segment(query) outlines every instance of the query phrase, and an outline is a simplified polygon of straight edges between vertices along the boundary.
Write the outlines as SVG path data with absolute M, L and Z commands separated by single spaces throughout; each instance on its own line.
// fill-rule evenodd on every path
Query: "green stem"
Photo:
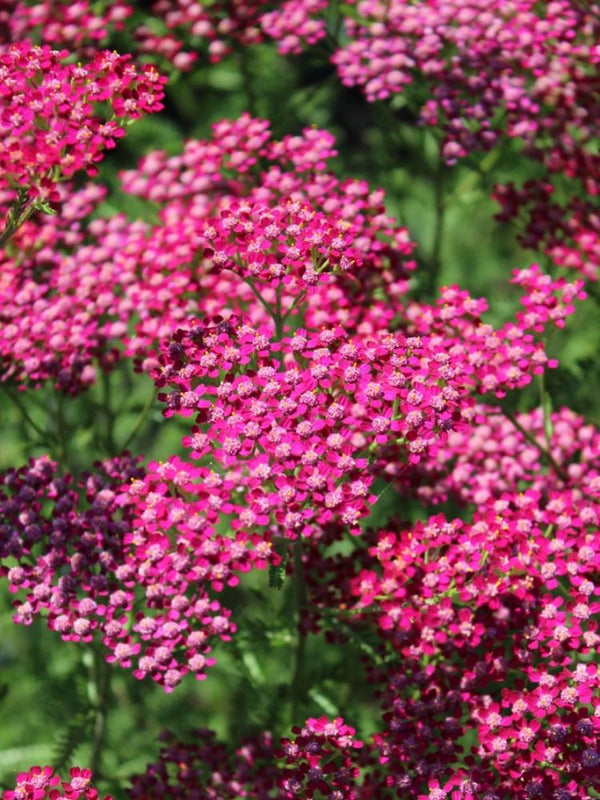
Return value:
M 126 439 L 120 449 L 122 452 L 128 449 L 131 443 L 135 438 L 144 424 L 155 401 L 157 394 L 157 389 L 153 388 L 152 392 L 148 397 Z
M 254 294 L 270 316 L 275 319 L 275 316 L 273 310 L 268 302 L 265 301 L 260 293 L 256 288 L 254 283 L 251 278 L 243 278 L 243 279 L 251 289 Z
M 444 231 L 446 204 L 444 198 L 444 174 L 445 166 L 440 156 L 435 182 L 435 220 L 431 256 L 431 262 L 429 280 L 429 287 L 430 291 L 434 291 L 438 282 L 438 277 L 441 270 L 441 260 Z
M 68 463 L 67 432 L 67 426 L 64 411 L 64 398 L 62 392 L 57 392 L 56 397 L 56 411 L 57 431 L 56 435 L 57 447 L 57 459 L 59 463 L 59 468 L 63 469 L 67 467 Z
M 258 98 L 254 88 L 254 83 L 251 65 L 251 47 L 243 46 L 238 49 L 238 64 L 240 72 L 243 78 L 243 83 L 246 95 L 247 105 L 247 109 L 252 116 L 257 116 L 257 104 Z
M 543 426 L 546 449 L 550 451 L 553 428 L 551 416 L 552 412 L 552 405 L 551 398 L 545 387 L 545 377 L 543 373 L 539 376 L 540 402 L 543 414 Z
M 306 293 L 305 291 L 298 295 L 287 310 L 283 315 L 282 322 L 284 322 L 290 314 L 292 314 L 295 309 L 303 302 L 306 297 Z
M 25 406 L 21 400 L 18 392 L 13 393 L 12 389 L 7 386 L 4 386 L 4 390 L 9 398 L 18 409 L 23 418 L 38 435 L 43 439 L 50 436 L 49 432 L 45 431 L 31 418 Z
M 105 429 L 106 447 L 108 454 L 112 456 L 116 455 L 114 432 L 114 417 L 111 402 L 111 377 L 110 373 L 106 371 L 102 371 L 102 410 L 105 420 Z
M 35 202 L 28 205 L 29 198 L 27 189 L 19 189 L 17 197 L 13 206 L 8 213 L 4 229 L 0 234 L 0 247 L 2 247 L 11 237 L 27 220 L 37 210 L 37 206 Z
M 568 475 L 554 458 L 548 448 L 543 445 L 528 431 L 519 423 L 514 414 L 503 408 L 503 414 L 524 437 L 529 443 L 535 446 L 560 479 L 567 483 Z
M 273 317 L 275 325 L 275 333 L 277 341 L 281 341 L 283 337 L 283 326 L 284 316 L 282 313 L 282 308 L 281 287 L 277 285 L 276 294 L 276 305 Z
M 570 601 L 572 600 L 572 590 L 569 586 L 565 585 L 564 579 L 559 579 L 557 582 L 557 589 L 559 593 L 565 600 Z
M 296 643 L 292 676 L 290 689 L 291 697 L 291 724 L 297 724 L 299 720 L 299 712 L 304 693 L 304 674 L 306 651 L 306 635 L 302 629 L 303 614 L 306 603 L 306 589 L 302 556 L 302 542 L 299 537 L 294 543 L 293 549 L 294 569 L 294 585 L 296 628 Z
M 92 749 L 90 761 L 90 768 L 96 779 L 100 775 L 102 764 L 102 754 L 106 733 L 110 686 L 110 670 L 101 652 L 95 651 L 93 665 L 93 681 L 90 687 L 94 709 L 94 717 L 92 739 Z

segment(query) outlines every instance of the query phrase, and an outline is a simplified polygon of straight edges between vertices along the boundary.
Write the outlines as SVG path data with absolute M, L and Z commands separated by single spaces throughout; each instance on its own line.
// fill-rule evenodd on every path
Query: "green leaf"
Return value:
M 339 715 L 339 710 L 329 698 L 314 689 L 310 689 L 308 695 L 329 717 L 335 717 Z
M 251 679 L 256 686 L 264 685 L 265 681 L 265 677 L 261 667 L 253 653 L 245 650 L 241 657 L 244 665 Z
M 543 408 L 544 432 L 545 438 L 548 443 L 551 441 L 553 433 L 553 425 L 551 417 L 552 413 L 552 399 L 548 391 L 544 391 L 542 396 Z
M 57 211 L 50 205 L 48 201 L 37 201 L 35 204 L 36 209 L 48 215 L 53 216 L 57 216 Z
M 269 575 L 269 588 L 274 589 L 281 590 L 284 584 L 286 571 L 284 562 L 282 561 L 278 566 L 270 565 L 268 573 Z
M 75 715 L 68 725 L 66 729 L 60 732 L 57 736 L 52 764 L 56 771 L 59 771 L 72 763 L 74 754 L 81 745 L 88 740 L 93 722 L 93 712 L 89 709 Z
M 275 553 L 280 556 L 281 560 L 278 565 L 271 564 L 268 571 L 269 577 L 269 588 L 273 588 L 279 590 L 283 587 L 286 574 L 286 569 L 289 557 L 289 545 L 286 543 L 276 543 L 274 547 Z

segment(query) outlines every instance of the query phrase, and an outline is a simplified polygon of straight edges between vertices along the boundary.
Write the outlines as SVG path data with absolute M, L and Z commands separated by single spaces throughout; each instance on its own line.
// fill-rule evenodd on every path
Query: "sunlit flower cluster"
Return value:
M 62 176 L 69 177 L 82 168 L 92 175 L 104 149 L 115 146 L 115 140 L 123 135 L 125 122 L 161 108 L 164 80 L 152 66 L 140 70 L 134 66 L 129 57 L 106 51 L 100 52 L 86 65 L 66 62 L 67 51 L 52 50 L 49 46 L 35 47 L 26 41 L 14 44 L 0 52 L 0 74 L 2 82 L 2 101 L 0 117 L 0 157 L 1 187 L 28 189 L 32 195 L 50 193 L 52 184 Z M 107 101 L 111 104 L 114 119 L 104 119 L 95 112 L 94 105 Z

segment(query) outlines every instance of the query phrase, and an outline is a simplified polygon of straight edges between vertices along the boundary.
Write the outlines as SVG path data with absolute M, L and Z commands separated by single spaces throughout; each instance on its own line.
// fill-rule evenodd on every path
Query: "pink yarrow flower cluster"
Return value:
M 33 766 L 26 772 L 18 774 L 16 780 L 16 786 L 14 790 L 5 790 L 2 794 L 2 800 L 99 800 L 98 791 L 91 785 L 92 773 L 88 768 L 72 767 L 69 772 L 69 779 L 63 781 L 59 775 L 49 766 L 42 767 Z M 112 796 L 105 796 L 103 800 L 112 800 Z
M 560 489 L 544 494 L 530 489 L 504 494 L 479 506 L 472 523 L 439 515 L 412 527 L 397 526 L 368 534 L 370 550 L 323 560 L 315 551 L 305 560 L 313 616 L 322 608 L 324 616 L 317 626 L 353 641 L 353 629 L 363 638 L 366 630 L 379 629 L 380 642 L 371 652 L 368 668 L 374 683 L 385 687 L 382 695 L 383 727 L 373 738 L 379 761 L 397 789 L 424 798 L 467 797 L 484 787 L 495 797 L 588 797 L 588 789 L 598 787 L 597 748 L 600 719 L 600 684 L 596 662 L 599 646 L 597 619 L 600 603 L 597 527 L 600 517 L 599 499 L 582 495 L 576 490 Z M 468 735 L 479 743 L 469 754 L 462 743 Z M 330 614 L 336 608 L 339 622 L 331 631 Z M 469 768 L 455 769 L 456 762 L 466 762 Z
M 320 14 L 328 9 L 328 0 L 286 0 L 276 5 L 276 8 L 261 15 L 260 22 L 261 27 L 265 34 L 274 40 L 280 53 L 285 54 L 298 54 L 309 45 L 313 45 L 325 37 L 326 33 L 326 22 Z
M 235 509 L 231 496 L 236 487 L 235 479 L 222 478 L 207 468 L 196 467 L 175 457 L 164 463 L 150 463 L 146 478 L 132 482 L 126 491 L 122 501 L 133 505 L 133 528 L 124 538 L 130 554 L 118 575 L 133 590 L 136 585 L 145 591 L 148 613 L 137 616 L 133 629 L 144 643 L 144 651 L 134 667 L 134 676 L 139 679 L 150 677 L 170 693 L 190 671 L 199 681 L 205 678 L 207 668 L 216 662 L 209 655 L 214 640 L 229 641 L 236 630 L 230 611 L 216 599 L 214 594 L 239 583 L 239 575 L 253 568 L 263 569 L 276 559 L 269 544 L 250 527 L 250 531 L 238 529 L 222 534 L 215 531 L 221 513 L 227 514 Z
M 354 266 L 360 253 L 351 246 L 359 231 L 345 220 L 336 220 L 335 216 L 316 211 L 307 204 L 289 199 L 271 208 L 245 201 L 234 202 L 215 218 L 209 218 L 203 233 L 209 243 L 205 256 L 216 273 L 229 268 L 243 277 L 290 287 L 292 294 L 297 287 L 307 288 L 318 283 L 321 272 L 339 270 L 345 273 Z
M 207 6 L 185 0 L 159 0 L 153 4 L 152 13 L 156 22 L 162 21 L 165 27 L 162 31 L 157 32 L 156 28 L 144 25 L 138 28 L 135 33 L 142 51 L 151 53 L 156 52 L 173 61 L 175 67 L 187 69 L 197 57 L 192 42 L 199 46 L 204 45 L 212 63 L 216 63 L 230 52 L 234 43 L 246 46 L 259 42 L 262 38 L 259 23 L 261 13 L 267 5 L 266 0 L 237 0 L 233 3 L 218 0 Z M 184 49 L 184 43 L 191 37 L 190 45 Z
M 541 246 L 557 264 L 580 270 L 586 277 L 596 278 L 598 256 L 597 215 L 594 201 L 569 200 L 564 207 L 550 202 L 545 193 L 563 185 L 567 195 L 597 196 L 600 191 L 597 144 L 599 96 L 597 79 L 599 20 L 593 8 L 576 0 L 557 0 L 542 4 L 527 0 L 508 2 L 475 1 L 466 5 L 454 0 L 373 2 L 365 0 L 348 13 L 343 34 L 351 39 L 332 55 L 344 85 L 361 87 L 371 102 L 403 94 L 406 106 L 418 105 L 420 122 L 443 131 L 441 155 L 450 166 L 476 152 L 501 146 L 508 138 L 521 141 L 523 155 L 543 164 L 544 178 L 516 191 L 511 185 L 495 189 L 503 208 L 502 219 L 514 218 L 519 212 L 527 218 L 521 240 L 528 248 Z
M 572 154 L 574 141 L 568 130 L 570 121 L 582 126 L 581 137 L 591 134 L 593 107 L 597 89 L 591 76 L 598 60 L 597 39 L 598 21 L 591 9 L 571 0 L 556 0 L 541 7 L 532 0 L 497 1 L 477 0 L 466 6 L 453 0 L 422 2 L 364 0 L 356 4 L 357 20 L 351 14 L 346 20 L 346 34 L 351 41 L 332 56 L 344 84 L 362 86 L 369 100 L 381 100 L 399 92 L 406 92 L 416 78 L 427 86 L 429 98 L 420 111 L 424 123 L 443 126 L 447 137 L 443 155 L 452 162 L 477 148 L 494 146 L 503 130 L 531 146 L 554 149 L 554 153 Z M 588 115 L 578 115 L 578 108 L 590 108 Z M 584 158 L 582 147 L 576 150 Z
M 157 266 L 164 264 L 164 254 L 150 252 L 164 247 L 166 237 L 178 247 L 172 248 L 169 264 L 179 267 L 174 289 L 190 310 L 189 297 L 194 288 L 194 276 L 184 281 L 180 264 L 188 275 L 197 248 L 210 246 L 215 235 L 226 247 L 218 252 L 226 265 L 236 267 L 234 275 L 217 267 L 211 276 L 192 265 L 202 282 L 197 299 L 198 311 L 210 314 L 221 313 L 218 297 L 236 297 L 236 307 L 257 324 L 266 321 L 263 308 L 248 285 L 240 284 L 238 274 L 248 275 L 247 263 L 266 264 L 275 274 L 261 274 L 260 294 L 274 309 L 278 301 L 274 287 L 276 276 L 285 277 L 280 256 L 290 257 L 281 248 L 300 244 L 300 253 L 291 252 L 297 265 L 306 262 L 306 270 L 313 280 L 303 306 L 295 309 L 305 312 L 305 323 L 312 328 L 335 321 L 354 331 L 360 326 L 369 333 L 380 329 L 396 314 L 393 304 L 407 292 L 409 272 L 416 267 L 410 257 L 413 247 L 406 230 L 386 213 L 383 191 L 371 191 L 365 181 L 351 180 L 341 181 L 331 172 L 327 162 L 335 153 L 333 135 L 317 129 L 305 129 L 300 136 L 288 136 L 273 142 L 268 123 L 245 114 L 235 121 L 224 120 L 214 125 L 212 140 L 187 142 L 183 154 L 169 157 L 159 151 L 143 158 L 137 170 L 122 174 L 125 189 L 161 205 L 160 213 L 168 229 L 156 229 L 156 242 L 149 242 L 144 272 L 150 285 L 141 287 L 140 293 L 152 292 L 158 283 Z M 307 218 L 322 222 L 325 230 L 341 234 L 320 239 L 296 241 L 294 230 L 307 236 Z M 256 225 L 258 217 L 266 221 L 271 214 L 278 219 L 277 248 L 267 247 L 268 239 Z M 353 265 L 348 276 L 340 270 L 331 278 L 331 266 L 340 262 L 341 251 L 335 249 L 345 245 L 351 252 Z M 278 288 L 284 313 L 298 297 L 298 292 L 290 292 L 289 278 Z M 150 319 L 143 324 L 148 336 L 161 323 Z M 232 228 L 224 241 L 223 217 Z M 179 312 L 171 300 L 170 311 L 173 318 Z M 141 334 L 133 346 L 139 349 L 144 340 Z M 315 272 L 320 269 L 318 283 Z
M 340 327 L 313 334 L 301 329 L 280 343 L 271 339 L 272 329 L 254 329 L 233 319 L 183 327 L 165 348 L 153 377 L 159 386 L 175 387 L 159 397 L 167 404 L 166 417 L 175 413 L 194 418 L 192 434 L 183 440 L 195 459 L 210 456 L 223 470 L 243 468 L 247 485 L 246 508 L 236 524 L 243 528 L 246 520 L 258 522 L 262 526 L 276 522 L 285 536 L 309 535 L 313 525 L 338 517 L 354 531 L 373 501 L 369 488 L 373 478 L 367 470 L 370 455 L 379 447 L 392 442 L 399 446 L 404 460 L 414 464 L 453 427 L 470 416 L 470 401 L 462 389 L 462 377 L 455 372 L 451 359 L 427 338 L 405 338 L 399 334 L 353 342 Z
M 574 312 L 573 300 L 584 300 L 586 296 L 581 279 L 569 284 L 564 278 L 554 280 L 534 264 L 528 268 L 514 271 L 512 283 L 525 288 L 520 303 L 526 310 L 517 312 L 515 319 L 496 330 L 483 322 L 481 317 L 488 307 L 485 299 L 474 299 L 465 291 L 456 286 L 442 288 L 439 299 L 434 307 L 411 302 L 405 313 L 413 332 L 440 336 L 440 343 L 453 358 L 461 361 L 464 378 L 477 392 L 493 392 L 501 398 L 508 389 L 519 388 L 529 384 L 532 375 L 556 366 L 557 362 L 548 358 L 543 343 L 537 338 L 549 323 L 563 328 L 566 318 Z
M 67 197 L 70 186 L 59 185 L 56 217 L 41 216 L 27 222 L 16 235 L 14 240 L 18 247 L 0 256 L 2 268 L 0 280 L 1 325 L 0 330 L 0 380 L 35 386 L 52 379 L 57 390 L 71 394 L 81 392 L 96 380 L 98 368 L 108 372 L 120 357 L 120 341 L 134 312 L 133 300 L 126 292 L 136 281 L 131 254 L 143 251 L 148 227 L 142 223 L 130 223 L 122 216 L 89 221 L 88 217 L 105 195 L 103 188 L 90 185 Z
M 47 192 L 58 178 L 70 176 L 82 168 L 92 175 L 104 149 L 114 146 L 115 140 L 124 134 L 124 126 L 128 121 L 161 108 L 163 80 L 153 67 L 135 68 L 129 57 L 112 52 L 100 52 L 86 65 L 66 62 L 67 52 L 53 50 L 47 45 L 38 47 L 25 42 L 14 44 L 0 53 L 0 75 L 2 79 L 2 101 L 0 109 L 0 170 L 2 174 L 2 186 L 27 190 L 32 195 Z M 105 120 L 94 111 L 94 103 L 110 102 L 114 118 Z
M 262 299 L 283 315 L 298 316 L 308 307 L 304 322 L 312 328 L 333 322 L 366 334 L 379 330 L 397 313 L 393 303 L 407 292 L 412 246 L 406 230 L 385 213 L 383 191 L 372 192 L 364 181 L 340 181 L 328 169 L 327 160 L 335 153 L 332 135 L 315 129 L 272 142 L 267 122 L 244 115 L 238 120 L 216 123 L 212 140 L 188 143 L 182 155 L 168 158 L 159 152 L 145 157 L 136 171 L 123 175 L 125 188 L 161 205 L 161 223 L 154 226 L 120 216 L 88 220 L 104 196 L 98 188 L 70 189 L 57 184 L 56 216 L 30 219 L 13 237 L 16 247 L 5 254 L 0 282 L 4 325 L 0 327 L 1 379 L 36 385 L 51 379 L 60 390 L 75 394 L 93 383 L 99 368 L 106 371 L 124 354 L 145 357 L 191 314 L 217 314 L 222 310 L 222 297 L 229 297 L 230 309 L 262 325 L 271 318 L 244 278 L 258 281 Z M 205 253 L 215 235 L 231 269 L 216 269 Z M 262 171 L 257 164 L 259 159 L 268 166 Z
M 42 0 L 42 2 L 28 3 L 21 0 L 10 0 L 12 6 L 6 25 L 7 30 L 1 38 L 9 43 L 26 39 L 60 48 L 65 48 L 87 57 L 92 56 L 94 51 L 108 43 L 109 36 L 115 31 L 123 30 L 126 22 L 133 12 L 132 6 L 119 0 L 102 0 L 93 4 L 88 0 L 78 0 L 74 4 L 61 0 Z
M 206 5 L 197 4 L 184 0 L 158 0 L 152 7 L 155 25 L 138 28 L 135 33 L 143 52 L 159 53 L 172 61 L 177 68 L 186 69 L 196 57 L 195 49 L 206 50 L 212 63 L 216 63 L 238 46 L 249 46 L 273 38 L 282 54 L 299 53 L 307 46 L 316 43 L 326 35 L 326 25 L 322 15 L 328 5 L 327 0 L 286 0 L 280 3 L 273 3 L 266 0 L 238 0 L 234 3 L 217 1 Z M 158 33 L 156 23 L 163 21 L 166 30 Z
M 168 481 L 186 491 L 193 491 L 190 477 L 173 464 L 157 472 L 154 484 L 143 484 L 143 472 L 131 457 L 125 456 L 100 464 L 94 474 L 84 475 L 77 486 L 71 476 L 58 477 L 55 464 L 43 456 L 20 470 L 10 470 L 1 476 L 0 511 L 4 520 L 0 530 L 0 557 L 6 562 L 1 568 L 11 591 L 20 595 L 15 604 L 14 622 L 29 625 L 38 615 L 46 618 L 48 626 L 66 641 L 101 642 L 108 650 L 107 661 L 132 670 L 136 678 L 150 677 L 170 692 L 189 671 L 201 680 L 215 660 L 209 655 L 213 639 L 229 640 L 235 629 L 229 613 L 208 590 L 219 591 L 238 582 L 237 573 L 265 565 L 270 552 L 244 533 L 230 538 L 218 536 L 203 523 L 202 502 L 188 503 L 165 490 Z M 146 515 L 139 521 L 133 499 L 146 486 Z M 78 490 L 85 493 L 85 503 L 80 502 Z
M 542 409 L 515 415 L 515 422 L 505 416 L 500 407 L 479 405 L 468 431 L 452 431 L 433 457 L 425 457 L 413 471 L 399 475 L 404 489 L 427 504 L 445 502 L 451 498 L 456 502 L 478 505 L 511 490 L 513 486 L 525 482 L 537 491 L 546 492 L 568 487 L 574 492 L 596 495 L 600 489 L 600 433 L 580 416 L 565 407 L 551 414 L 546 421 Z M 546 449 L 554 463 L 549 464 L 544 453 Z

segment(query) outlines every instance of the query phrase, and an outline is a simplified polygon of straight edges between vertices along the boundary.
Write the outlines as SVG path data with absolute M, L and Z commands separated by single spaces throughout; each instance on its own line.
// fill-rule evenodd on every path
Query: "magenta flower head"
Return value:
M 0 172 L 3 186 L 28 191 L 32 197 L 49 192 L 53 183 L 80 170 L 93 174 L 104 150 L 114 146 L 116 139 L 124 135 L 124 126 L 128 121 L 161 108 L 164 80 L 151 66 L 140 70 L 131 63 L 130 56 L 107 51 L 98 53 L 87 65 L 69 63 L 67 51 L 54 50 L 46 45 L 40 47 L 24 42 L 11 45 L 0 53 L 1 100 L 0 105 Z M 109 102 L 114 115 L 113 119 L 103 119 L 94 107 L 101 102 Z
M 300 329 L 279 343 L 272 338 L 272 328 L 256 328 L 233 319 L 190 324 L 176 332 L 171 342 L 164 345 L 159 368 L 153 372 L 157 386 L 171 389 L 158 396 L 166 405 L 164 416 L 183 415 L 196 423 L 184 441 L 194 460 L 210 456 L 215 466 L 208 471 L 212 481 L 235 481 L 241 489 L 226 502 L 226 508 L 239 507 L 233 528 L 248 531 L 267 530 L 275 523 L 284 537 L 310 536 L 323 524 L 339 519 L 356 534 L 374 499 L 370 490 L 375 474 L 368 468 L 377 450 L 386 445 L 395 448 L 397 460 L 414 465 L 470 412 L 471 401 L 462 388 L 462 376 L 454 370 L 451 359 L 439 348 L 437 340 L 395 334 L 352 340 L 340 327 L 313 333 Z
M 308 719 L 302 728 L 295 727 L 291 729 L 295 738 L 282 738 L 277 756 L 285 761 L 286 767 L 281 771 L 278 781 L 282 797 L 292 799 L 300 796 L 311 797 L 325 796 L 342 800 L 357 800 L 360 796 L 357 780 L 360 774 L 356 751 L 361 749 L 364 743 L 354 738 L 355 730 L 346 724 L 341 717 L 330 720 L 326 717 Z
M 99 796 L 97 791 L 92 785 L 92 774 L 90 770 L 78 767 L 72 767 L 69 772 L 69 779 L 64 781 L 48 766 L 42 768 L 38 766 L 33 766 L 25 773 L 17 775 L 15 790 L 5 790 L 2 795 L 2 800 L 98 800 Z M 112 796 L 105 796 L 102 800 L 112 800 Z

